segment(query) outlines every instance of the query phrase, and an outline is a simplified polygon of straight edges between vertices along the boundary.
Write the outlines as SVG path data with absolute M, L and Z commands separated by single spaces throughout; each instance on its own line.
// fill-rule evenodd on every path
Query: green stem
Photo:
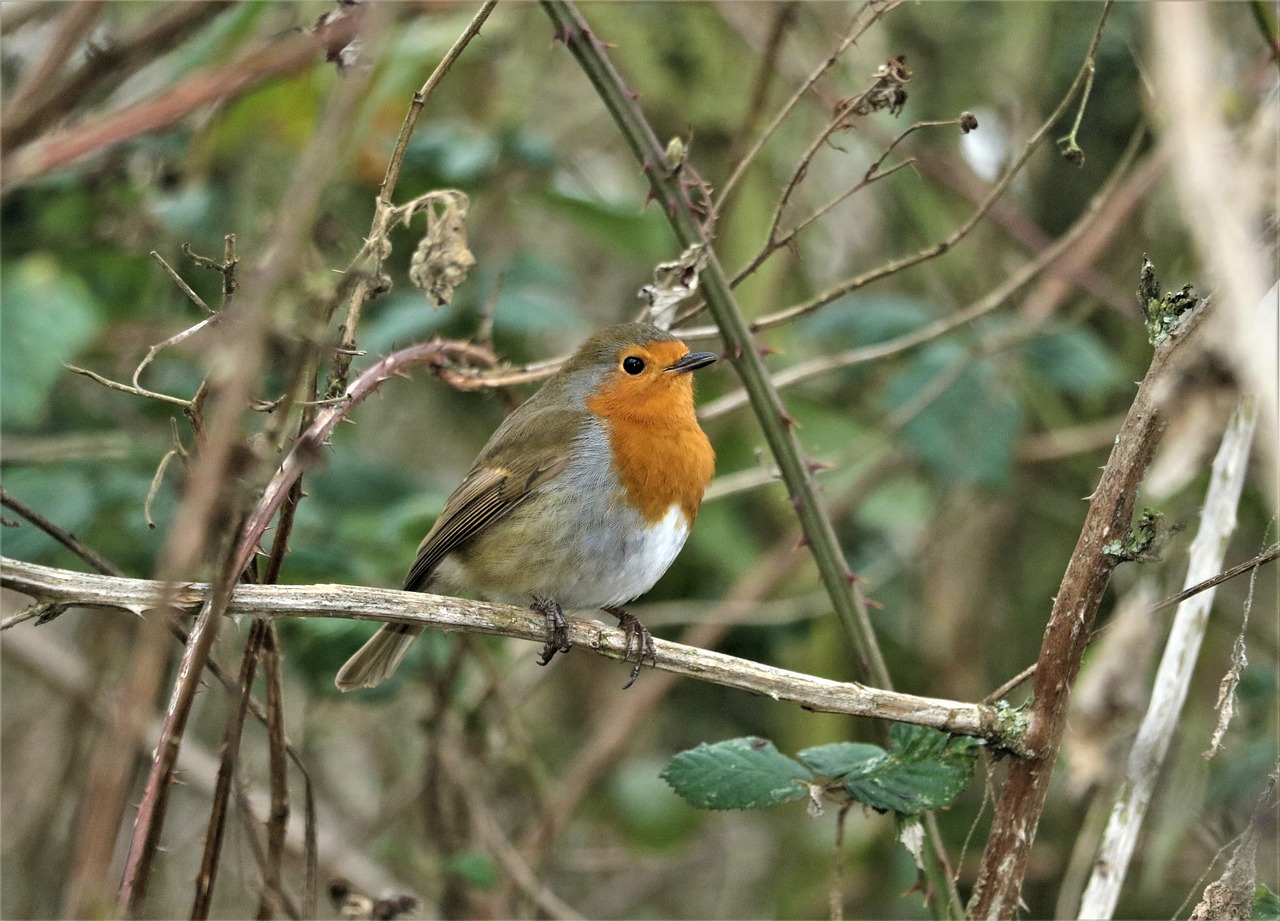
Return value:
M 762 358 L 708 238 L 693 211 L 679 176 L 670 174 L 664 163 L 664 149 L 635 100 L 581 16 L 569 0 L 540 0 L 555 29 L 555 38 L 562 40 L 578 62 L 615 121 L 650 182 L 652 195 L 668 216 L 673 231 L 682 248 L 701 243 L 708 251 L 708 264 L 700 276 L 704 297 L 726 347 L 728 357 L 740 377 L 766 440 L 777 463 L 809 547 L 835 611 L 861 662 L 858 671 L 884 690 L 893 688 L 889 673 L 875 636 L 866 606 L 857 590 L 832 526 L 818 502 L 816 486 L 795 433 L 795 423 L 787 413 L 769 377 Z M 953 882 L 944 872 L 934 909 L 941 917 L 963 917 L 963 909 Z M 945 853 L 934 824 L 926 823 L 930 849 L 938 856 Z
M 664 163 L 663 148 L 633 98 L 576 9 L 567 0 L 542 0 L 542 5 L 555 25 L 557 38 L 564 41 L 606 105 L 651 183 L 652 194 L 668 216 L 681 248 L 697 244 L 708 247 L 708 264 L 700 276 L 704 295 L 724 341 L 729 358 L 741 378 L 767 442 L 777 462 L 806 539 L 832 603 L 862 662 L 859 671 L 883 689 L 891 689 L 890 677 L 873 632 L 865 605 L 852 586 L 854 578 L 847 566 L 832 527 L 819 504 L 815 484 L 794 433 L 795 424 L 783 406 L 720 265 L 695 215 L 679 178 L 669 175 Z

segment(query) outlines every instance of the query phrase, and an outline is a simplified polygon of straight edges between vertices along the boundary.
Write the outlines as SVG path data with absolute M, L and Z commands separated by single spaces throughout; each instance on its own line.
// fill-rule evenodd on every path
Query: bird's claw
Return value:
M 568 631 L 568 623 L 559 604 L 552 598 L 535 598 L 532 609 L 544 616 L 546 623 L 547 639 L 539 658 L 538 665 L 547 666 L 557 652 L 568 653 L 572 647 Z
M 625 644 L 623 661 L 631 661 L 634 653 L 634 664 L 628 682 L 623 686 L 624 690 L 632 686 L 637 679 L 643 664 L 647 659 L 654 668 L 657 664 L 656 647 L 652 636 L 633 614 L 619 608 L 605 608 L 604 610 L 616 617 L 625 635 Z

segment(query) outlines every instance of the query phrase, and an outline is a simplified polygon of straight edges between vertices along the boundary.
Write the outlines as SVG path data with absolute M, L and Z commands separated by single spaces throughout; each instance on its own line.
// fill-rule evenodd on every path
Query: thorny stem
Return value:
M 555 26 L 557 37 L 563 40 L 592 83 L 649 178 L 653 194 L 664 209 L 682 249 L 698 243 L 706 247 L 710 258 L 701 276 L 706 300 L 727 348 L 728 355 L 748 391 L 759 424 L 777 462 L 828 595 L 858 657 L 861 668 L 882 689 L 892 688 L 890 675 L 876 639 L 867 608 L 859 595 L 830 521 L 819 504 L 813 476 L 805 461 L 791 420 L 770 381 L 765 365 L 718 261 L 693 210 L 681 182 L 662 168 L 663 149 L 644 115 L 575 7 L 565 0 L 542 0 L 542 6 Z M 949 880 L 947 899 L 953 910 L 959 907 L 959 896 Z M 941 839 L 930 833 L 930 846 L 944 854 Z
M 610 111 L 637 159 L 644 165 L 655 195 L 667 214 L 681 247 L 699 244 L 708 247 L 709 261 L 701 276 L 706 298 L 725 342 L 729 358 L 745 384 L 761 428 L 776 459 L 833 605 L 853 640 L 864 670 L 881 688 L 890 686 L 890 679 L 861 600 L 851 588 L 851 577 L 829 522 L 819 506 L 812 477 L 803 461 L 791 420 L 771 384 L 761 358 L 717 260 L 690 206 L 683 187 L 661 168 L 663 150 L 642 112 L 574 6 L 564 0 L 542 0 L 542 5 L 556 27 L 557 36 L 565 41 Z
M 968 912 L 975 918 L 1004 918 L 1016 913 L 1028 859 L 1048 791 L 1053 764 L 1060 748 L 1070 694 L 1089 640 L 1091 627 L 1118 559 L 1104 552 L 1108 541 L 1125 535 L 1130 527 L 1136 494 L 1165 427 L 1161 401 L 1177 368 L 1178 347 L 1191 335 L 1203 316 L 1203 307 L 1155 349 L 1151 364 L 1139 388 L 1094 492 L 1079 537 L 1055 599 L 1037 662 L 1034 697 L 1024 740 L 1032 755 L 1015 759 L 997 805 Z
M 477 12 L 423 85 L 414 95 L 388 162 L 375 204 L 375 212 L 366 245 L 357 257 L 357 264 L 372 255 L 374 262 L 373 271 L 362 275 L 356 282 L 348 302 L 341 338 L 327 390 L 331 393 L 345 388 L 351 361 L 356 345 L 356 333 L 364 304 L 375 294 L 375 278 L 379 271 L 381 262 L 380 249 L 391 224 L 393 208 L 391 203 L 409 141 L 427 100 L 470 42 L 476 36 L 496 5 L 497 0 L 487 0 Z
M 257 663 L 268 622 L 257 619 L 251 627 L 243 655 L 239 683 L 240 692 L 236 705 L 229 709 L 225 728 L 205 844 L 200 868 L 196 881 L 196 891 L 191 912 L 192 920 L 208 918 L 220 860 L 221 848 L 226 826 L 226 818 L 245 720 L 252 692 Z
M 242 531 L 232 563 L 235 572 L 243 571 L 252 558 L 267 526 L 306 467 L 317 455 L 338 423 L 357 405 L 386 380 L 420 364 L 430 364 L 439 368 L 450 359 L 478 357 L 480 361 L 487 358 L 487 353 L 465 344 L 438 340 L 417 344 L 392 353 L 362 373 L 348 388 L 344 399 L 336 404 L 323 407 L 317 414 L 311 427 L 301 435 L 264 490 L 261 498 Z
M 879 689 L 852 682 L 834 681 L 656 638 L 659 670 L 800 704 L 810 710 L 891 720 L 984 739 L 998 748 L 1021 752 L 1016 721 L 994 708 Z M 384 623 L 406 623 L 444 630 L 510 637 L 536 643 L 545 643 L 545 619 L 526 608 L 411 592 L 344 585 L 261 585 L 240 582 L 219 609 L 222 617 L 309 618 L 352 619 Z M 164 597 L 168 583 L 88 574 L 0 557 L 0 585 L 35 598 L 73 606 L 121 610 L 150 609 Z M 574 644 L 616 661 L 626 654 L 626 638 L 621 629 L 596 622 L 571 620 L 567 629 Z M 176 583 L 169 595 L 180 610 L 205 609 L 215 587 L 205 583 Z

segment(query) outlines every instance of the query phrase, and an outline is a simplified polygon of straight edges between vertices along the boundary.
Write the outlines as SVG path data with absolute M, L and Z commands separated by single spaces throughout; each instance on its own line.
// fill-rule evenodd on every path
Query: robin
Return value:
M 403 586 L 407 590 L 474 594 L 494 602 L 528 605 L 547 619 L 547 640 L 539 661 L 542 666 L 571 646 L 562 609 L 601 609 L 616 617 L 626 636 L 626 659 L 636 658 L 627 686 L 635 682 L 644 660 L 656 661 L 656 651 L 649 630 L 620 606 L 647 592 L 670 566 L 686 541 L 714 468 L 714 452 L 694 413 L 692 372 L 716 361 L 715 353 L 691 351 L 676 337 L 652 325 L 629 323 L 607 328 L 588 339 L 556 374 L 499 426 L 419 547 Z M 378 685 L 393 673 L 422 627 L 389 623 L 381 628 L 339 671 L 335 684 L 343 691 Z

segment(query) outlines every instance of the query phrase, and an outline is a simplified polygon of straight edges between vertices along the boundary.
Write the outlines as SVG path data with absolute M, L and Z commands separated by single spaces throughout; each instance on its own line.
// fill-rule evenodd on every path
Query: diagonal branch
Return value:
M 779 467 L 804 534 L 836 613 L 854 645 L 862 670 L 880 687 L 891 688 L 890 678 L 864 603 L 857 591 L 830 521 L 819 504 L 813 475 L 806 463 L 791 420 L 770 380 L 762 358 L 731 291 L 727 279 L 693 211 L 679 176 L 671 174 L 663 167 L 663 149 L 633 95 L 628 91 L 597 40 L 573 5 L 562 0 L 543 0 L 542 6 L 555 25 L 557 37 L 564 41 L 594 86 L 649 179 L 654 197 L 662 204 L 682 249 L 697 244 L 708 249 L 708 264 L 701 277 L 705 297 L 736 371 L 743 380 L 761 429 Z
M 1015 760 L 998 803 L 969 910 L 971 918 L 1008 918 L 1018 911 L 1022 883 L 1063 734 L 1070 695 L 1111 575 L 1121 558 L 1108 550 L 1114 541 L 1124 542 L 1130 530 L 1137 493 L 1166 423 L 1161 406 L 1178 371 L 1177 353 L 1204 316 L 1203 306 L 1155 348 L 1151 366 L 1140 385 L 1090 503 L 1079 538 L 1054 601 L 1037 662 L 1034 692 L 1025 741 L 1032 755 Z

